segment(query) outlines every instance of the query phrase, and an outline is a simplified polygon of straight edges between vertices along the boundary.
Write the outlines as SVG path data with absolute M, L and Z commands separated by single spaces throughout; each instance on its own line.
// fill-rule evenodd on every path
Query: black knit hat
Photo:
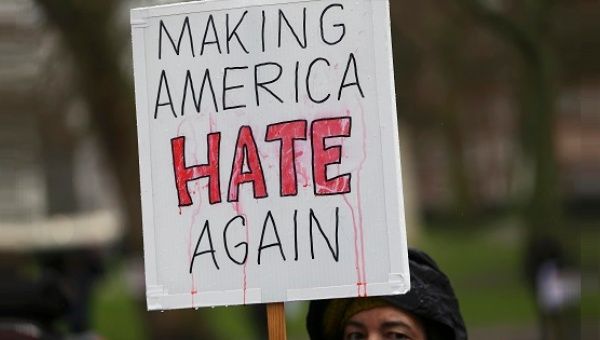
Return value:
M 454 292 L 447 277 L 438 267 L 431 257 L 419 250 L 408 249 L 411 284 L 411 288 L 409 292 L 403 295 L 384 296 L 379 298 L 388 303 L 414 315 L 420 318 L 424 325 L 428 340 L 467 340 L 467 333 Z M 332 300 L 310 301 L 309 311 L 307 317 L 307 328 L 311 340 L 333 340 L 330 335 L 325 334 L 324 316 Z M 343 324 L 338 326 L 342 328 Z

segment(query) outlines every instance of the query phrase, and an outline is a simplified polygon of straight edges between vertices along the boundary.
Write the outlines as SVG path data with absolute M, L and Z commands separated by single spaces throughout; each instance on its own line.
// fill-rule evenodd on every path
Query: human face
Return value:
M 425 332 L 421 323 L 415 316 L 396 308 L 389 306 L 384 307 L 378 307 L 358 313 L 350 318 L 344 327 L 344 340 L 426 340 Z

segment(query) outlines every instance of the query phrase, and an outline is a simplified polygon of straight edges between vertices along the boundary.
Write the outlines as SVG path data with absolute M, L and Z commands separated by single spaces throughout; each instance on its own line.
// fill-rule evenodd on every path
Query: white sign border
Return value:
M 374 40 L 374 50 L 383 52 L 375 55 L 376 79 L 386 79 L 385 86 L 381 89 L 379 81 L 377 89 L 382 155 L 394 155 L 392 164 L 382 168 L 384 184 L 389 257 L 390 263 L 388 283 L 369 283 L 369 296 L 405 294 L 410 288 L 410 277 L 403 273 L 408 273 L 408 255 L 403 251 L 407 245 L 402 186 L 401 165 L 394 84 L 391 42 L 389 0 L 362 0 L 372 2 L 372 19 L 374 34 L 384 38 Z M 150 150 L 150 145 L 146 67 L 145 44 L 145 30 L 148 26 L 146 20 L 158 16 L 179 15 L 193 13 L 282 4 L 313 2 L 321 0 L 209 0 L 131 9 L 131 22 L 139 150 Z M 189 303 L 189 294 L 172 295 L 157 281 L 157 268 L 148 264 L 156 264 L 156 253 L 153 212 L 153 192 L 151 182 L 151 154 L 139 152 L 139 156 L 145 271 L 147 306 L 148 310 L 161 310 L 186 307 Z M 203 301 L 203 305 L 239 305 L 244 293 L 246 304 L 261 303 L 261 289 L 255 289 L 223 291 L 198 292 L 198 300 Z M 341 298 L 356 296 L 356 285 L 339 286 L 299 289 L 288 289 L 286 302 L 319 299 Z M 401 244 L 394 243 L 400 239 Z M 389 226 L 401 226 L 395 228 Z

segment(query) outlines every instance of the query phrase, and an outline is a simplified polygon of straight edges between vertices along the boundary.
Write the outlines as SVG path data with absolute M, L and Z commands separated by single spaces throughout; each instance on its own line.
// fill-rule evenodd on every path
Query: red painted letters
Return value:
M 179 202 L 179 206 L 190 206 L 192 202 L 187 185 L 189 181 L 196 180 L 205 177 L 209 177 L 209 200 L 211 204 L 221 203 L 221 199 L 219 177 L 219 154 L 221 133 L 212 133 L 207 136 L 208 152 L 208 163 L 203 165 L 187 166 L 185 158 L 185 137 L 178 137 L 171 140 L 171 144 L 176 185 Z
M 267 197 L 267 193 L 263 170 L 261 165 L 257 147 L 250 126 L 242 126 L 239 131 L 235 152 L 229 187 L 228 201 L 233 202 L 238 202 L 239 186 L 242 184 L 251 182 L 253 186 L 255 198 L 262 198 Z M 249 171 L 244 172 L 244 158 Z
M 333 164 L 340 164 L 342 155 L 341 151 L 342 147 L 338 145 L 329 147 L 325 147 L 325 140 L 329 138 L 338 137 L 349 137 L 351 130 L 351 118 L 347 117 L 337 118 L 315 120 L 311 126 L 311 133 L 313 157 L 313 178 L 315 195 L 331 195 L 347 193 L 351 191 L 350 184 L 351 174 L 345 174 L 329 179 L 327 177 L 327 166 Z
M 295 160 L 295 151 L 294 144 L 295 140 L 306 140 L 307 126 L 307 122 L 303 120 L 298 120 L 270 125 L 268 126 L 265 139 L 267 141 L 274 141 L 278 140 L 281 142 L 280 153 L 280 184 L 281 196 L 295 196 L 297 193 L 297 176 Z
M 345 194 L 351 192 L 351 173 L 341 174 L 330 179 L 327 174 L 329 165 L 341 164 L 342 156 L 342 145 L 326 146 L 326 141 L 331 138 L 351 136 L 352 122 L 350 117 L 331 118 L 315 120 L 311 125 L 312 169 L 314 194 L 318 196 Z M 212 205 L 221 202 L 220 174 L 219 169 L 221 132 L 207 134 L 207 163 L 188 166 L 185 157 L 185 136 L 171 139 L 171 145 L 176 188 L 180 206 L 188 206 L 193 204 L 188 187 L 188 182 L 208 177 L 209 200 Z M 242 126 L 239 130 L 233 157 L 227 195 L 228 202 L 238 202 L 240 185 L 251 183 L 255 199 L 266 198 L 268 194 L 264 173 L 256 142 L 250 126 Z M 273 124 L 266 127 L 265 142 L 280 141 L 279 174 L 280 196 L 284 197 L 297 195 L 298 191 L 295 144 L 298 140 L 307 140 L 307 123 L 304 119 Z

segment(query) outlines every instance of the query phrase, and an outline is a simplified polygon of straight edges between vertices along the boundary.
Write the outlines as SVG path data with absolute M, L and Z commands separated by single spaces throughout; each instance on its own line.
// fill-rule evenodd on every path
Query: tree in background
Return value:
M 528 227 L 533 235 L 551 233 L 562 227 L 562 207 L 559 195 L 557 167 L 555 151 L 555 112 L 556 85 L 553 52 L 548 42 L 549 22 L 553 1 L 543 0 L 522 1 L 513 11 L 522 17 L 521 22 L 507 14 L 502 13 L 487 6 L 479 0 L 458 0 L 459 4 L 480 23 L 513 49 L 520 60 L 516 87 L 521 105 L 519 120 L 521 124 L 521 140 L 522 148 L 533 169 L 533 181 L 532 192 L 524 210 Z
M 117 32 L 116 13 L 123 4 L 121 0 L 88 0 L 84 1 L 72 0 L 36 0 L 51 24 L 59 31 L 62 42 L 72 57 L 77 71 L 77 80 L 91 116 L 92 124 L 98 133 L 108 161 L 108 166 L 112 171 L 116 178 L 125 216 L 127 243 L 127 249 L 137 255 L 141 254 L 142 242 L 138 157 L 137 148 L 135 110 L 132 81 L 132 74 L 121 63 L 123 52 Z M 142 313 L 153 337 L 158 338 L 188 336 L 214 338 L 208 330 L 204 321 L 191 311 L 176 311 L 158 318 L 156 313 Z M 140 311 L 144 308 L 140 300 Z
M 98 132 L 109 162 L 109 167 L 115 175 L 125 215 L 130 247 L 136 250 L 141 250 L 141 214 L 139 198 L 139 173 L 137 151 L 135 112 L 131 76 L 125 74 L 120 61 L 122 54 L 116 37 L 112 35 L 115 31 L 115 13 L 121 2 L 117 0 L 89 1 L 63 0 L 65 1 L 36 0 L 50 22 L 60 32 L 61 40 L 73 58 L 77 71 L 77 78 L 82 94 L 88 105 L 94 127 Z

